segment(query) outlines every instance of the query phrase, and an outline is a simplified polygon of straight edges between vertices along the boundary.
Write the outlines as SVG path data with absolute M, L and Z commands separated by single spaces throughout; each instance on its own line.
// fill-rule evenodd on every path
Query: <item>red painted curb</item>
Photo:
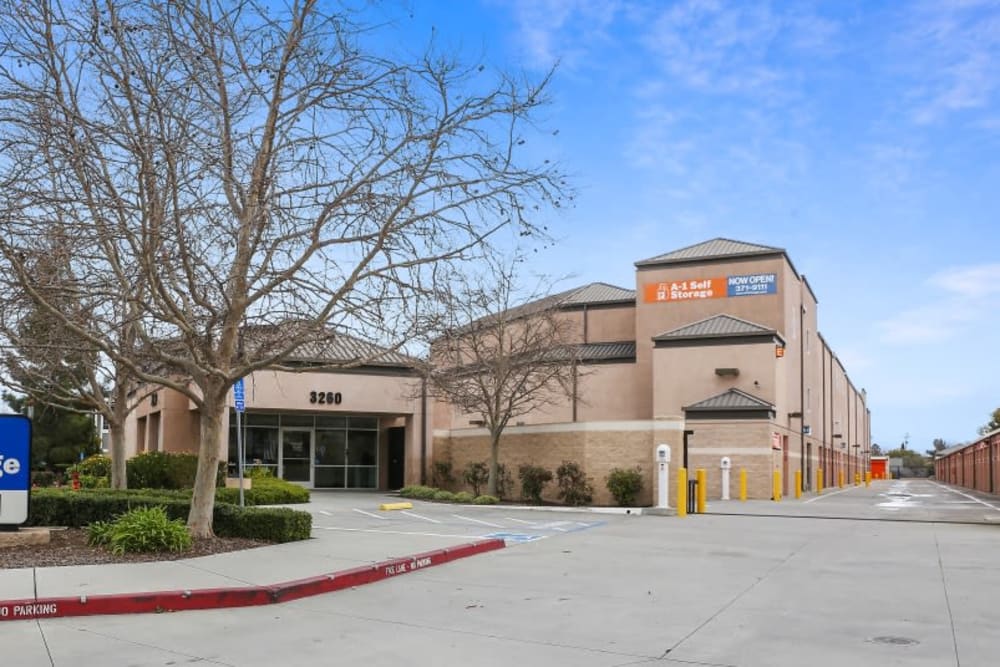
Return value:
M 214 609 L 264 605 L 285 602 L 371 583 L 478 554 L 504 548 L 506 543 L 501 539 L 490 539 L 431 551 L 322 575 L 265 586 L 166 591 L 69 597 L 59 597 L 0 601 L 0 622 L 48 618 L 139 613 L 154 613 L 201 609 Z

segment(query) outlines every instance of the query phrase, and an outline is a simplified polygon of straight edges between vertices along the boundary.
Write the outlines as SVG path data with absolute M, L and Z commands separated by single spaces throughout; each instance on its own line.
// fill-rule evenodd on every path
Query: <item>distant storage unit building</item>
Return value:
M 1000 494 L 1000 429 L 982 435 L 975 441 L 951 447 L 936 453 L 934 461 L 935 477 L 938 481 L 990 494 Z

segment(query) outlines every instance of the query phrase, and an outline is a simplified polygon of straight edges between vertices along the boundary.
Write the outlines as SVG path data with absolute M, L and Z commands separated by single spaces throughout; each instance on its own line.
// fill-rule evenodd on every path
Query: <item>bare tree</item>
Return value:
M 513 419 L 552 406 L 564 405 L 575 394 L 580 372 L 578 334 L 573 322 L 560 311 L 560 303 L 565 294 L 548 294 L 543 280 L 539 289 L 524 293 L 518 284 L 517 258 L 508 263 L 496 258 L 487 258 L 482 265 L 485 269 L 476 274 L 456 277 L 446 313 L 452 319 L 433 343 L 427 372 L 431 393 L 467 414 L 478 416 L 489 433 L 490 445 L 489 495 L 497 495 L 499 452 L 503 432 Z
M 57 236 L 57 228 L 53 225 L 43 251 L 23 265 L 25 276 L 30 276 L 33 291 L 43 296 L 43 303 L 37 302 L 8 277 L 0 280 L 0 381 L 10 389 L 28 397 L 31 402 L 83 413 L 100 415 L 110 429 L 111 487 L 117 489 L 127 488 L 124 428 L 125 420 L 137 402 L 128 400 L 128 391 L 134 383 L 126 365 L 111 359 L 94 346 L 80 339 L 45 307 L 55 308 L 78 327 L 93 327 L 92 314 L 81 308 L 77 300 L 78 284 L 72 276 L 71 245 L 68 239 Z M 118 349 L 130 349 L 135 343 L 133 313 L 124 311 L 128 304 L 108 309 L 117 319 L 112 328 Z
M 376 53 L 358 15 L 314 0 L 300 0 L 278 10 L 267 2 L 218 0 L 93 0 L 68 7 L 50 0 L 0 0 L 0 227 L 1 268 L 35 302 L 80 341 L 119 363 L 137 380 L 182 391 L 198 409 L 200 424 L 199 464 L 188 525 L 195 536 L 210 535 L 222 422 L 232 382 L 260 368 L 280 368 L 297 349 L 352 333 L 394 351 L 422 331 L 445 265 L 463 260 L 497 229 L 513 224 L 529 235 L 536 231 L 528 213 L 560 202 L 565 184 L 552 163 L 523 159 L 524 128 L 543 101 L 546 79 L 537 84 L 460 63 L 433 50 L 411 60 Z M 30 259 L 44 251 L 37 240 L 54 224 L 73 241 L 72 271 L 78 304 L 92 316 L 81 324 L 31 283 Z M 134 327 L 134 344 L 115 336 L 116 310 L 123 307 Z M 364 363 L 366 358 L 331 360 L 327 368 Z

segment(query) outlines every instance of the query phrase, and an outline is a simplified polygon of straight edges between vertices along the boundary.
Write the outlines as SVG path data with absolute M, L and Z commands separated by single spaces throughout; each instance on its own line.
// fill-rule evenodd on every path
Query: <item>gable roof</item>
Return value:
M 333 363 L 342 363 L 346 365 L 359 364 L 363 366 L 382 366 L 411 368 L 416 366 L 419 361 L 398 351 L 380 346 L 370 342 L 343 333 L 339 333 L 327 339 L 307 342 L 298 347 L 289 355 L 287 362 L 326 364 Z
M 550 295 L 509 308 L 503 315 L 508 320 L 513 320 L 550 309 L 574 309 L 594 305 L 629 304 L 634 305 L 636 295 L 635 291 L 601 282 L 594 282 Z M 498 318 L 497 314 L 481 317 L 455 329 L 456 332 L 468 330 L 481 323 L 487 323 Z
M 737 389 L 733 388 L 725 392 L 685 407 L 684 411 L 743 411 L 774 410 L 774 405 L 760 398 Z
M 719 314 L 660 334 L 653 337 L 654 341 L 680 340 L 713 338 L 773 335 L 779 337 L 775 329 L 726 314 Z
M 594 282 L 561 294 L 566 296 L 558 302 L 563 306 L 589 305 L 624 302 L 634 302 L 636 295 L 635 290 L 620 287 L 601 282 Z
M 750 243 L 726 238 L 719 237 L 636 262 L 637 267 L 651 266 L 699 261 L 707 259 L 744 257 L 770 255 L 785 255 L 785 250 L 781 248 Z

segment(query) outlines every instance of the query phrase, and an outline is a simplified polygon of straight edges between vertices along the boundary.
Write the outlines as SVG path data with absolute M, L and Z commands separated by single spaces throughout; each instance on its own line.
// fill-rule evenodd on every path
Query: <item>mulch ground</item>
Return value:
M 221 538 L 195 539 L 190 550 L 177 553 L 140 553 L 117 556 L 104 548 L 87 545 L 87 534 L 84 529 L 52 529 L 50 544 L 0 548 L 0 568 L 21 568 L 163 561 L 191 558 L 265 546 L 267 543 L 241 538 Z

